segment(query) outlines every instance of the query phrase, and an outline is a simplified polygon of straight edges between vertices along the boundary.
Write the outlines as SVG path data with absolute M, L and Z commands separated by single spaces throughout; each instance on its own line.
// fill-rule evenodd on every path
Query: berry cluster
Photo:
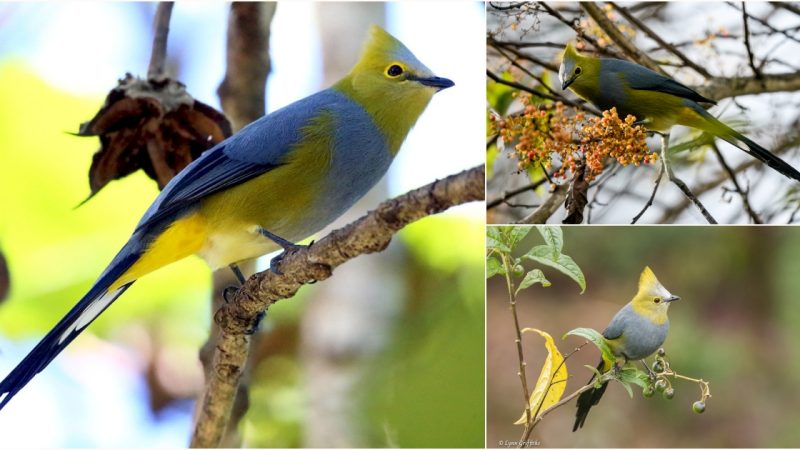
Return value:
M 629 115 L 623 120 L 619 118 L 615 108 L 603 112 L 602 117 L 585 117 L 585 113 L 579 112 L 571 116 L 566 114 L 566 107 L 561 103 L 538 105 L 533 103 L 531 97 L 525 97 L 523 113 L 505 118 L 492 118 L 495 129 L 506 144 L 517 142 L 514 147 L 521 171 L 541 163 L 547 170 L 553 165 L 554 155 L 560 164 L 553 177 L 566 179 L 568 171 L 575 172 L 579 166 L 586 165 L 585 180 L 590 181 L 598 176 L 604 170 L 608 158 L 613 158 L 624 166 L 631 164 L 638 165 L 656 162 L 658 154 L 649 152 L 646 142 L 646 131 L 644 127 L 635 124 L 636 118 Z

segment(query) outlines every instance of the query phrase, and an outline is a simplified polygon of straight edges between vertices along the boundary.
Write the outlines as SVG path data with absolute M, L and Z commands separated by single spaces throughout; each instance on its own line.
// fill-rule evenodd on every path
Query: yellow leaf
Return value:
M 531 395 L 529 402 L 531 414 L 540 414 L 559 401 L 565 391 L 568 374 L 566 364 L 563 363 L 564 359 L 562 355 L 557 348 L 552 337 L 546 332 L 532 328 L 526 328 L 522 330 L 523 333 L 531 331 L 540 334 L 545 340 L 545 347 L 549 351 L 536 384 Z M 528 419 L 524 410 L 521 418 L 514 424 L 525 424 Z

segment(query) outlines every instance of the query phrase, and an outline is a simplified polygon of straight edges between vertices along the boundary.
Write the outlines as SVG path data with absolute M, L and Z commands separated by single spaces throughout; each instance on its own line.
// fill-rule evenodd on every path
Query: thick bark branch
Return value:
M 333 232 L 311 246 L 286 255 L 279 266 L 280 275 L 270 270 L 251 276 L 230 302 L 222 306 L 215 314 L 215 322 L 220 326 L 221 334 L 214 353 L 212 370 L 192 441 L 192 447 L 216 447 L 224 434 L 239 381 L 248 356 L 250 335 L 259 315 L 275 302 L 294 296 L 302 285 L 323 280 L 331 276 L 333 269 L 360 254 L 377 252 L 386 248 L 396 232 L 412 222 L 463 203 L 484 200 L 485 166 L 481 165 L 430 184 L 380 204 L 377 208 L 353 223 Z
M 718 100 L 730 97 L 746 95 L 779 92 L 790 92 L 800 90 L 800 72 L 792 72 L 794 73 L 772 74 L 763 74 L 760 79 L 753 77 L 717 77 L 710 79 L 705 85 L 694 87 L 698 92 L 713 99 Z

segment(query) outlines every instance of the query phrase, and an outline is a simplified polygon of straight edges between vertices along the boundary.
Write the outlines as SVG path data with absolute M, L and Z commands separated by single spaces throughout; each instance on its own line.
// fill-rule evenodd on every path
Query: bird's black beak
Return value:
M 563 91 L 564 90 L 565 90 L 576 80 L 577 76 L 572 76 L 571 78 L 564 81 L 563 81 L 561 86 Z
M 416 81 L 423 85 L 433 87 L 440 91 L 447 88 L 454 86 L 454 82 L 450 79 L 439 77 L 421 77 L 409 76 L 407 80 Z
M 666 302 L 671 302 L 675 301 L 680 300 L 680 297 L 672 295 L 672 296 L 669 297 L 664 299 L 663 301 Z

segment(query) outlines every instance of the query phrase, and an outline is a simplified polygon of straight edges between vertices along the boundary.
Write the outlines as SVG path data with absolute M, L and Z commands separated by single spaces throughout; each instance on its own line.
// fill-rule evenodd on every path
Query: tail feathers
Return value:
M 0 384 L 0 410 L 35 376 L 40 372 L 98 316 L 134 282 L 124 285 L 112 291 L 108 290 L 112 285 L 139 257 L 139 253 L 127 253 L 123 250 L 117 257 L 89 291 L 6 377 Z
M 800 172 L 782 159 L 743 135 L 729 128 L 730 132 L 729 136 L 719 136 L 724 140 L 741 149 L 763 162 L 773 169 L 787 177 L 795 180 L 800 181 Z
M 599 388 L 592 388 L 580 394 L 577 401 L 577 408 L 576 419 L 573 428 L 573 433 L 584 425 L 590 409 L 594 406 L 598 404 L 604 393 L 608 385 L 608 382 L 602 384 Z M 604 368 L 604 362 L 602 359 L 596 369 L 601 372 Z M 587 384 L 590 384 L 594 382 L 595 376 L 593 375 Z
M 766 164 L 771 168 L 789 178 L 800 181 L 800 172 L 776 155 L 771 152 L 720 121 L 697 104 L 689 105 L 700 117 L 695 117 L 691 120 L 682 124 L 701 129 L 721 138 Z

